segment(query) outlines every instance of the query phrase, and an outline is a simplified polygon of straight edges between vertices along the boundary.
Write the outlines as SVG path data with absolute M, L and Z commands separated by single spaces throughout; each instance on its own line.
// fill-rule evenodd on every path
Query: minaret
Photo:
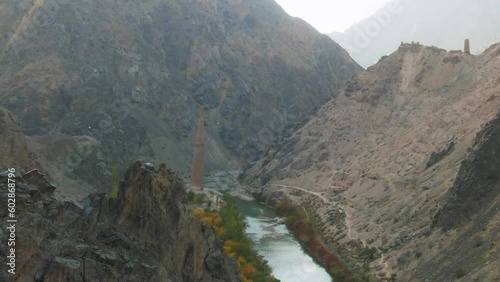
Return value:
M 199 117 L 198 128 L 195 146 L 194 149 L 194 153 L 192 171 L 191 182 L 190 187 L 191 185 L 191 190 L 196 191 L 201 191 L 203 183 L 203 149 L 204 145 L 203 143 L 204 121 L 204 111 L 203 107 L 200 108 Z
M 464 48 L 464 53 L 469 54 L 470 54 L 470 43 L 469 39 L 465 39 Z

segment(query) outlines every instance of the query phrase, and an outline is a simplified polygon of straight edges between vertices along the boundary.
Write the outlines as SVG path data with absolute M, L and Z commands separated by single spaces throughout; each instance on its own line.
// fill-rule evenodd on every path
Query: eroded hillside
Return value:
M 277 190 L 285 191 L 292 199 L 312 205 L 320 217 L 325 242 L 351 264 L 351 268 L 361 270 L 360 259 L 364 247 L 375 248 L 377 253 L 369 260 L 370 274 L 380 279 L 395 276 L 398 281 L 451 281 L 464 276 L 463 281 L 470 281 L 472 277 L 484 282 L 499 278 L 498 244 L 499 234 L 498 164 L 497 115 L 500 108 L 500 45 L 494 45 L 480 55 L 476 56 L 413 44 L 402 44 L 398 50 L 352 80 L 339 96 L 329 102 L 304 126 L 267 153 L 267 157 L 257 162 L 242 175 L 247 184 L 265 195 L 275 195 Z M 342 217 L 342 221 L 331 220 Z
M 206 167 L 210 170 L 224 169 L 253 159 L 268 148 L 287 126 L 303 122 L 355 74 L 361 69 L 340 46 L 301 20 L 289 17 L 275 2 L 269 0 L 247 1 L 210 0 L 206 1 L 149 0 L 141 2 L 99 1 L 28 0 L 24 1 L 2 1 L 0 23 L 0 92 L 1 104 L 19 117 L 25 133 L 32 137 L 28 143 L 38 161 L 61 186 L 65 187 L 64 178 L 80 179 L 80 186 L 105 185 L 109 182 L 110 167 L 115 166 L 122 168 L 135 159 L 165 162 L 181 172 L 189 171 L 199 106 L 203 105 L 207 110 L 206 131 Z

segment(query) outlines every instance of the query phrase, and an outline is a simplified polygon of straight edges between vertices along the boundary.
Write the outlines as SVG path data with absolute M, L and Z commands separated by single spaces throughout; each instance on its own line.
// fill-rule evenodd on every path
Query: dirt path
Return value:
M 23 17 L 19 24 L 13 33 L 6 46 L 6 50 L 10 48 L 14 45 L 21 35 L 21 34 L 25 32 L 29 25 L 33 24 L 33 18 L 35 11 L 44 4 L 45 0 L 35 0 L 32 5 L 32 6 L 29 10 Z
M 317 197 L 322 200 L 325 204 L 334 206 L 342 210 L 345 215 L 345 224 L 347 228 L 347 236 L 352 240 L 358 240 L 362 242 L 363 247 L 368 247 L 368 244 L 363 240 L 359 238 L 352 235 L 352 225 L 350 213 L 345 209 L 339 206 L 334 202 L 329 201 L 328 199 L 319 192 L 313 192 L 306 189 L 300 187 L 280 184 L 271 184 L 272 186 L 288 189 L 298 190 Z M 381 270 L 385 276 L 377 278 L 390 278 L 391 275 L 388 269 L 388 265 L 385 259 L 384 253 L 378 248 L 376 248 L 379 253 L 381 253 L 381 257 L 378 264 L 382 266 Z
M 335 203 L 333 202 L 328 201 L 328 199 L 318 192 L 313 192 L 303 188 L 294 186 L 278 184 L 272 184 L 273 186 L 278 187 L 292 189 L 301 191 L 315 196 L 319 198 L 326 204 L 331 204 L 335 205 Z
M 350 219 L 350 215 L 345 209 L 344 211 L 345 215 L 346 215 L 345 219 L 345 223 L 348 229 L 347 236 L 352 240 L 358 240 L 362 242 L 363 247 L 368 247 L 368 245 L 365 240 L 361 239 L 357 236 L 356 237 L 352 236 L 352 227 L 351 229 L 352 224 Z M 384 276 L 378 278 L 390 278 L 391 276 L 390 272 L 388 270 L 388 265 L 386 260 L 385 259 L 385 254 L 378 248 L 376 248 L 379 253 L 381 253 L 381 259 L 380 257 L 379 265 L 383 266 L 381 271 L 384 272 Z
M 289 171 L 299 174 L 301 177 L 306 178 L 311 182 L 325 190 L 345 190 L 344 188 L 339 186 L 335 186 L 332 184 L 329 188 L 322 185 L 313 180 L 310 176 L 305 175 L 303 172 L 296 170 L 289 169 Z M 337 171 L 332 171 L 333 173 L 337 173 L 341 171 L 339 170 L 335 170 Z M 330 179 L 330 180 L 333 184 L 333 177 L 334 177 L 333 175 Z

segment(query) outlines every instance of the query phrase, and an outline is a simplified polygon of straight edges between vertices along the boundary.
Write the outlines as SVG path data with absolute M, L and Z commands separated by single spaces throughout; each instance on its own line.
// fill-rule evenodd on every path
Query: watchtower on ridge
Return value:
M 464 46 L 464 53 L 469 54 L 470 54 L 470 43 L 469 39 L 465 39 Z

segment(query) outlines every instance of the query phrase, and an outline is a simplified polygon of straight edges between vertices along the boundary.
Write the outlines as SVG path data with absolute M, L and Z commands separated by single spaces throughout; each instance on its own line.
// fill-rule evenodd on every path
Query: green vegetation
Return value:
M 188 202 L 200 205 L 206 202 L 206 197 L 202 194 L 197 194 L 192 191 L 189 191 L 187 195 L 188 197 Z
M 277 214 L 281 216 L 286 216 L 286 225 L 294 234 L 299 240 L 304 248 L 338 281 L 356 281 L 356 279 L 352 277 L 347 268 L 342 261 L 329 251 L 319 239 L 319 237 L 315 230 L 313 222 L 311 220 L 304 210 L 294 205 L 291 205 L 287 200 L 274 204 L 274 208 Z
M 238 211 L 235 199 L 228 195 L 224 195 L 224 199 L 226 206 L 219 211 L 198 209 L 194 210 L 194 215 L 203 222 L 207 223 L 213 227 L 218 238 L 224 241 L 224 248 L 227 254 L 232 258 L 236 260 L 244 282 L 278 282 L 278 280 L 272 276 L 271 269 L 263 257 L 257 254 L 253 247 L 253 243 L 246 234 L 246 226 L 244 216 Z
M 330 224 L 338 226 L 342 225 L 345 221 L 345 215 L 344 213 L 340 213 L 336 211 L 333 211 L 328 214 L 328 220 L 330 223 Z
M 111 172 L 111 176 L 112 190 L 110 194 L 111 198 L 115 199 L 118 197 L 119 185 L 120 179 L 124 176 L 126 172 L 134 163 L 131 159 L 127 159 L 125 163 L 125 166 L 115 165 L 112 167 Z M 119 171 L 119 167 L 121 168 Z

